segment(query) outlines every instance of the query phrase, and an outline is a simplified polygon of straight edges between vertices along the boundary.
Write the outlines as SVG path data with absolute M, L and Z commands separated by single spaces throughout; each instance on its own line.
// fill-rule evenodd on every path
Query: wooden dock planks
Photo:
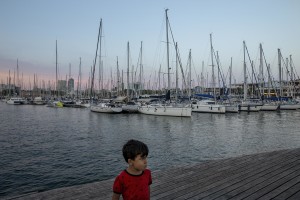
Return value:
M 153 183 L 151 186 L 151 199 L 224 199 L 287 199 L 296 200 L 300 199 L 300 148 L 297 149 L 283 150 L 237 157 L 219 160 L 207 161 L 203 163 L 186 166 L 172 168 L 168 170 L 158 171 L 153 172 Z M 34 199 L 44 199 L 48 200 L 57 199 L 76 199 L 80 200 L 91 199 L 111 199 L 113 179 L 83 185 L 61 188 L 39 193 L 35 193 L 12 198 L 21 200 Z

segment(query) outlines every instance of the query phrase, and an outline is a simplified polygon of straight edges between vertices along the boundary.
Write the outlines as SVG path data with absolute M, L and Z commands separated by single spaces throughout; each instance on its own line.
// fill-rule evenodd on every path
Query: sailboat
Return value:
M 142 106 L 141 105 L 138 109 L 139 113 L 151 115 L 166 116 L 185 117 L 191 117 L 192 109 L 190 105 L 186 105 L 186 106 L 176 104 L 177 102 L 174 104 L 176 105 L 168 104 L 161 104 L 161 103 Z M 169 39 L 168 35 L 169 29 L 168 25 L 169 25 L 168 15 L 167 13 L 168 9 L 165 10 L 166 24 L 166 37 L 167 43 L 166 41 L 167 47 L 167 55 L 168 83 L 168 89 L 166 97 L 167 97 L 167 101 L 170 101 L 170 77 L 169 56 Z M 176 53 L 177 51 L 177 44 L 176 46 Z M 178 58 L 177 53 L 176 56 L 177 60 Z M 176 83 L 177 81 L 177 76 L 176 78 Z
M 120 107 L 118 107 L 114 104 L 110 102 L 104 102 L 100 103 L 95 106 L 91 106 L 90 110 L 93 112 L 104 113 L 120 113 L 122 112 L 122 108 Z
M 265 100 L 264 95 L 264 89 L 265 91 L 264 82 L 264 67 L 263 63 L 264 53 L 262 48 L 262 44 L 259 45 L 260 53 L 260 58 L 259 73 L 259 77 L 260 93 L 262 97 L 261 99 L 263 103 L 262 108 L 261 106 L 261 111 L 275 111 L 277 110 L 279 106 L 277 102 L 267 101 Z M 268 84 L 270 80 L 270 73 L 269 73 L 268 74 Z M 269 72 L 269 67 L 268 69 L 267 62 L 266 64 L 268 71 Z
M 19 97 L 11 97 L 10 99 L 6 101 L 7 104 L 12 105 L 21 105 L 25 104 L 25 100 L 23 98 Z
M 282 81 L 282 77 L 281 70 L 282 70 L 281 66 L 281 62 L 282 56 L 280 49 L 278 49 L 278 59 L 279 71 L 279 75 L 280 95 L 280 102 L 281 100 L 279 107 L 280 110 L 295 110 L 300 109 L 300 104 L 292 99 L 286 98 L 283 97 Z M 287 63 L 285 64 L 287 65 Z M 287 68 L 287 66 L 285 67 Z
M 21 98 L 22 97 L 15 96 L 11 97 L 11 95 L 9 95 L 10 97 L 6 102 L 7 104 L 12 105 L 21 105 L 26 104 L 26 103 L 25 99 Z M 18 63 L 18 59 L 17 61 L 17 73 L 18 75 L 19 68 Z M 17 74 L 17 84 L 19 87 L 19 77 Z M 10 83 L 10 70 L 9 73 L 9 88 L 11 84 Z M 14 83 L 14 87 L 16 87 L 15 85 Z
M 191 107 L 192 105 L 192 111 L 195 112 L 215 113 L 223 114 L 226 112 L 226 108 L 225 105 L 217 104 L 216 101 L 215 84 L 214 65 L 214 61 L 213 57 L 214 53 L 212 43 L 212 35 L 210 34 L 211 51 L 212 67 L 212 74 L 213 86 L 214 100 L 208 100 L 210 99 L 204 100 L 197 100 L 193 102 L 192 101 Z
M 229 113 L 238 113 L 239 111 L 239 109 L 238 104 L 232 101 L 231 96 L 232 74 L 232 56 L 231 58 L 231 62 L 229 70 L 229 91 L 228 89 L 229 94 L 228 96 L 228 100 L 223 101 L 222 103 L 225 107 L 225 111 Z
M 242 111 L 253 112 L 257 112 L 261 109 L 262 105 L 261 103 L 257 102 L 249 101 L 251 100 L 247 99 L 248 88 L 247 79 L 246 57 L 246 44 L 244 40 L 243 42 L 244 60 L 244 93 L 244 97 L 242 101 L 239 105 L 239 110 Z
M 122 108 L 120 107 L 116 107 L 113 103 L 109 101 L 110 102 L 100 102 L 99 104 L 90 106 L 90 110 L 93 112 L 104 113 L 120 113 L 122 112 Z M 102 20 L 101 18 L 100 23 L 98 37 L 97 45 L 96 49 L 96 53 L 93 68 L 92 78 L 91 89 L 91 93 L 90 91 L 91 99 L 92 99 L 94 83 L 94 80 L 95 68 L 97 57 L 98 48 L 100 45 L 100 59 L 99 63 L 101 63 L 101 47 L 102 29 Z M 100 40 L 100 44 L 99 46 L 99 42 Z
M 63 107 L 63 103 L 61 101 L 57 100 L 51 100 L 49 101 L 48 101 L 46 106 L 48 107 L 61 108 Z M 58 80 L 57 76 L 58 72 L 58 67 L 57 56 L 58 58 L 57 53 L 57 39 L 56 41 L 56 86 L 57 98 L 58 96 Z

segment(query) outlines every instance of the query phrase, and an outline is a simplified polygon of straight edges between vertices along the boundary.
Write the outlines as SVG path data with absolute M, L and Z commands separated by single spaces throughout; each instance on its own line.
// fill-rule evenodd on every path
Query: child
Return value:
M 142 142 L 135 140 L 129 140 L 123 147 L 122 152 L 123 150 L 123 156 L 128 165 L 127 169 L 123 170 L 116 178 L 113 187 L 113 195 L 112 200 L 119 200 L 121 194 L 124 200 L 145 200 L 150 199 L 150 186 L 152 183 L 151 171 L 148 169 L 146 169 L 147 165 L 148 148 L 147 145 Z

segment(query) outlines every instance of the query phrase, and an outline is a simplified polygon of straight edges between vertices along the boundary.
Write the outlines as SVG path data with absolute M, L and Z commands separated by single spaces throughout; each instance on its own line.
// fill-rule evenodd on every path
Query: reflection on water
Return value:
M 280 149 L 300 147 L 300 111 L 287 111 L 229 114 L 209 114 L 193 113 L 192 118 L 186 118 L 151 116 L 136 114 L 117 114 L 117 115 L 93 113 L 86 109 L 78 109 L 66 108 L 58 109 L 41 106 L 33 106 L 29 105 L 19 106 L 8 105 L 0 102 L 0 150 L 1 154 L 0 165 L 0 196 L 11 196 L 39 190 L 47 190 L 59 187 L 79 184 L 112 178 L 127 166 L 121 152 L 122 146 L 126 141 L 132 138 L 144 141 L 148 145 L 150 150 L 148 163 L 150 169 L 155 170 L 167 169 L 171 167 L 209 160 Z

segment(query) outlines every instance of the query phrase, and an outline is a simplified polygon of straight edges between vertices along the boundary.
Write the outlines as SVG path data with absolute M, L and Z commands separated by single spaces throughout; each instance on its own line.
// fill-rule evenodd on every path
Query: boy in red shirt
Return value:
M 123 147 L 122 152 L 123 150 L 123 156 L 128 165 L 127 169 L 123 170 L 116 178 L 113 187 L 113 193 L 112 200 L 118 200 L 122 194 L 124 200 L 150 200 L 150 186 L 152 183 L 151 171 L 148 169 L 146 169 L 147 165 L 148 148 L 147 145 L 142 142 L 135 140 L 129 140 Z

